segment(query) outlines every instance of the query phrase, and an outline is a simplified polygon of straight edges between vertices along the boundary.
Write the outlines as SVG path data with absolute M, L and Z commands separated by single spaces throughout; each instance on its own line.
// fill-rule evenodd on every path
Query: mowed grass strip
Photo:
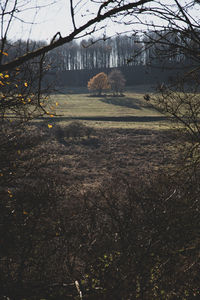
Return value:
M 145 101 L 142 93 L 127 92 L 124 97 L 112 97 L 112 95 L 108 95 L 105 97 L 93 97 L 88 94 L 62 94 L 52 95 L 51 98 L 54 102 L 58 102 L 58 106 L 56 108 L 56 113 L 59 117 L 55 117 L 52 121 L 59 122 L 64 125 L 72 119 L 80 120 L 88 125 L 96 127 L 105 127 L 134 128 L 138 127 L 149 128 L 156 126 L 156 130 L 160 127 L 168 127 L 168 122 L 164 120 L 164 116 L 153 107 L 150 103 Z
M 77 117 L 100 116 L 113 116 L 117 117 L 122 116 L 161 116 L 161 114 L 152 107 L 152 105 L 147 102 L 143 99 L 143 95 L 139 94 L 131 93 L 126 93 L 124 97 L 112 97 L 110 94 L 106 97 L 93 97 L 86 94 L 77 94 L 67 95 L 60 94 L 51 96 L 53 100 L 58 102 L 57 113 L 66 117 Z

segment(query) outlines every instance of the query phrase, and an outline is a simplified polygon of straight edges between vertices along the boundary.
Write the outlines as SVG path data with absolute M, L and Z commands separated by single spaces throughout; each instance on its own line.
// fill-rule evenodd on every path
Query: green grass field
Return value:
M 143 93 L 126 92 L 124 97 L 112 97 L 112 95 L 108 95 L 105 97 L 91 97 L 88 93 L 80 94 L 67 93 L 63 94 L 56 94 L 51 96 L 52 102 L 58 104 L 55 111 L 51 111 L 58 116 L 51 118 L 51 123 L 59 123 L 61 125 L 65 125 L 73 119 L 78 120 L 92 127 L 109 128 L 138 128 L 163 129 L 168 128 L 168 123 L 164 116 L 155 109 L 150 103 L 145 101 L 143 97 Z

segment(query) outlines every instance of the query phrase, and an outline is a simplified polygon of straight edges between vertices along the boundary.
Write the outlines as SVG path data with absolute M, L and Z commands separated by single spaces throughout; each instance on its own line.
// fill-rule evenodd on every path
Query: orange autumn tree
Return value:
M 90 79 L 88 83 L 88 90 L 99 96 L 100 96 L 103 90 L 106 90 L 110 88 L 110 86 L 108 81 L 108 77 L 104 72 L 100 72 L 102 73 L 99 73 Z

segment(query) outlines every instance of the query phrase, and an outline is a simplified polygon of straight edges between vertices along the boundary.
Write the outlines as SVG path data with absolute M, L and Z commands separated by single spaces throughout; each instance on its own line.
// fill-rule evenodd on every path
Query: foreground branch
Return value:
M 74 28 L 74 31 L 70 34 L 68 36 L 62 37 L 52 43 L 52 42 L 48 45 L 40 48 L 34 51 L 29 52 L 21 56 L 10 62 L 0 65 L 0 72 L 7 71 L 13 69 L 34 58 L 44 54 L 58 47 L 70 42 L 81 33 L 85 30 L 89 28 L 91 26 L 103 21 L 104 20 L 118 14 L 119 13 L 131 10 L 132 9 L 140 6 L 146 3 L 153 2 L 153 0 L 141 0 L 136 2 L 127 4 L 122 6 L 113 8 L 109 10 L 105 13 L 103 14 L 99 14 L 94 18 L 90 20 L 79 28 Z

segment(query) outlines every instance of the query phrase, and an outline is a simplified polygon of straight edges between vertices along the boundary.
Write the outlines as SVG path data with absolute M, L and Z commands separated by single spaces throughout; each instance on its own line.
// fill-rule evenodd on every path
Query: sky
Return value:
M 19 0 L 19 2 L 26 1 L 28 4 L 21 9 L 21 12 L 17 14 L 17 18 L 21 19 L 15 19 L 9 31 L 9 38 L 14 39 L 20 39 L 18 38 L 26 39 L 28 38 L 36 40 L 43 40 L 50 41 L 53 36 L 58 32 L 60 32 L 62 36 L 65 36 L 72 32 L 73 28 L 70 12 L 70 0 Z M 78 2 L 79 4 L 76 11 L 75 19 L 78 27 L 85 22 L 94 15 L 95 12 L 97 12 L 98 5 L 94 3 L 89 0 L 74 0 L 74 3 Z M 37 6 L 41 6 L 45 3 L 45 7 L 35 9 L 33 8 Z M 8 0 L 12 2 L 9 3 L 14 2 L 14 0 Z M 21 20 L 26 21 L 21 23 Z M 33 25 L 29 23 L 34 23 Z
M 72 24 L 69 12 L 70 11 L 69 4 L 69 0 L 58 0 L 54 4 L 52 0 L 48 0 L 44 1 L 39 0 L 37 1 L 32 1 L 32 4 L 29 2 L 26 10 L 17 15 L 20 17 L 20 20 L 16 20 L 12 24 L 12 26 L 9 31 L 9 37 L 12 39 L 20 39 L 18 38 L 26 39 L 28 38 L 36 40 L 45 40 L 49 41 L 55 34 L 56 32 L 60 31 L 63 35 L 67 32 L 70 32 Z M 36 9 L 30 7 L 34 7 L 36 2 L 36 6 L 42 5 L 46 2 L 46 6 L 41 8 Z M 25 21 L 25 23 L 20 21 L 23 20 Z
M 20 13 L 17 14 L 17 19 L 13 22 L 11 27 L 9 31 L 9 38 L 14 40 L 19 39 L 24 39 L 43 40 L 50 41 L 54 35 L 59 31 L 63 37 L 67 35 L 73 30 L 72 22 L 70 14 L 70 0 L 18 0 L 19 4 L 26 2 L 27 4 L 20 7 L 19 8 Z M 98 10 L 99 4 L 92 2 L 95 0 L 73 0 L 75 4 L 78 3 L 76 11 L 75 19 L 78 27 L 82 24 L 86 22 L 89 18 L 94 17 L 95 13 Z M 113 35 L 117 32 L 118 33 L 122 32 L 127 31 L 127 26 L 112 24 L 110 20 L 106 20 L 104 24 L 106 25 L 106 35 Z M 38 9 L 34 9 L 34 7 L 44 5 L 42 4 L 46 4 L 46 6 L 42 8 Z M 11 7 L 15 0 L 9 0 Z M 94 33 L 94 36 L 98 36 L 99 32 L 98 31 Z M 21 20 L 26 21 L 21 23 Z M 29 24 L 34 22 L 34 25 Z
M 17 13 L 15 21 L 13 22 L 8 34 L 9 38 L 14 40 L 21 39 L 46 40 L 48 43 L 56 33 L 60 32 L 62 36 L 65 36 L 72 32 L 73 28 L 70 12 L 70 0 L 18 0 L 18 9 L 19 13 Z M 73 0 L 74 4 L 79 3 L 76 9 L 75 20 L 78 27 L 85 22 L 90 18 L 94 16 L 98 9 L 99 5 L 94 3 L 102 0 Z M 106 20 L 104 24 L 106 25 L 106 32 L 102 31 L 107 35 L 113 35 L 117 32 L 125 32 L 131 29 L 126 26 L 113 23 L 109 20 Z M 9 9 L 11 8 L 15 0 L 9 0 Z M 134 29 L 140 29 L 141 25 L 135 25 Z M 94 35 L 96 36 L 100 35 L 100 32 L 96 31 Z M 188 0 L 182 0 L 181 4 L 190 1 Z M 0 0 L 0 4 L 5 3 L 6 0 Z M 168 0 L 167 4 L 173 3 L 173 0 Z M 3 28 L 5 32 L 5 26 L 6 22 L 4 22 L 4 28 Z M 163 4 L 166 0 L 161 0 Z

